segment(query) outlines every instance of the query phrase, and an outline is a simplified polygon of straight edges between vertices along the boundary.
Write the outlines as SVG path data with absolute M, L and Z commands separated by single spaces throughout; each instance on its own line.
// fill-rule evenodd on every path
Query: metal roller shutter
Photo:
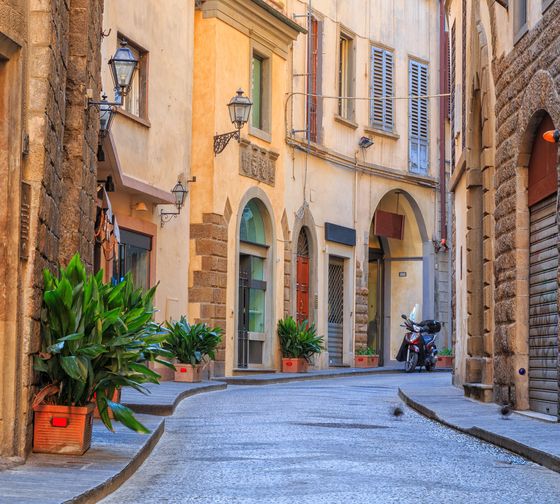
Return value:
M 529 311 L 529 399 L 531 410 L 551 415 L 558 415 L 558 370 L 557 366 L 558 352 L 558 308 L 557 297 L 558 283 L 557 279 L 558 257 L 558 232 L 556 214 L 556 194 L 555 194 L 530 207 L 530 236 Z

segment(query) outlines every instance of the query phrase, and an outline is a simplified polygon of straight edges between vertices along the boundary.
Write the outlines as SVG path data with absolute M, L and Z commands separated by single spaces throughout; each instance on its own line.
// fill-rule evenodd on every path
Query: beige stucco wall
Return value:
M 129 115 L 116 114 L 111 131 L 123 174 L 169 193 L 179 179 L 189 190 L 193 185 L 186 182 L 191 176 L 192 79 L 194 35 L 194 1 L 170 0 L 163 2 L 148 0 L 141 2 L 130 0 L 120 0 L 116 2 L 106 2 L 103 27 L 108 36 L 103 39 L 102 52 L 102 78 L 105 91 L 113 99 L 113 83 L 108 62 L 117 48 L 117 36 L 120 34 L 148 51 L 148 111 L 145 120 L 136 120 Z M 148 222 L 148 229 L 154 229 L 157 243 L 154 282 L 160 282 L 156 295 L 157 319 L 176 318 L 187 312 L 189 245 L 189 210 L 188 197 L 180 215 L 160 227 L 160 211 L 175 211 L 173 205 L 158 205 L 149 197 L 117 187 L 117 191 L 109 195 L 117 216 L 132 222 L 136 221 L 138 231 Z M 147 212 L 133 210 L 134 204 L 144 202 L 148 208 Z
M 310 149 L 318 155 L 307 155 L 300 150 L 307 148 L 302 133 L 294 133 L 294 142 L 299 148 L 289 148 L 285 158 L 286 210 L 290 224 L 297 220 L 295 214 L 305 202 L 316 224 L 315 232 L 318 240 L 317 268 L 325 274 L 319 276 L 317 318 L 318 332 L 326 335 L 328 331 L 328 257 L 334 244 L 324 241 L 324 223 L 329 222 L 355 229 L 357 239 L 356 248 L 347 247 L 352 273 L 346 280 L 345 293 L 355 292 L 362 282 L 367 286 L 367 246 L 372 218 L 376 209 L 385 207 L 394 213 L 397 201 L 393 195 L 383 199 L 389 192 L 399 189 L 406 192 L 417 204 L 426 232 L 426 241 L 437 235 L 435 178 L 438 170 L 438 100 L 430 100 L 430 167 L 428 177 L 422 179 L 408 176 L 408 100 L 396 100 L 394 117 L 397 136 L 379 134 L 368 128 L 369 108 L 367 101 L 356 100 L 354 126 L 336 120 L 337 100 L 324 98 L 322 120 L 319 129 L 323 134 L 323 143 Z M 395 96 L 408 96 L 408 63 L 410 56 L 430 63 L 429 93 L 438 94 L 438 19 L 437 2 L 375 1 L 358 1 L 350 8 L 347 2 L 318 1 L 313 1 L 313 10 L 317 18 L 323 21 L 322 95 L 337 96 L 337 69 L 338 35 L 341 26 L 353 35 L 356 53 L 355 96 L 363 98 L 369 96 L 369 59 L 370 43 L 393 49 L 395 58 Z M 422 261 L 386 262 L 391 282 L 391 308 L 385 312 L 385 332 L 390 331 L 391 351 L 389 357 L 394 358 L 402 337 L 400 313 L 409 313 L 415 303 L 422 303 L 423 282 Z M 387 256 L 422 257 L 423 248 L 416 217 L 402 194 L 398 210 L 405 213 L 405 240 L 391 240 Z M 296 95 L 288 101 L 288 130 L 305 129 L 305 97 Z M 345 313 L 344 362 L 349 365 L 352 361 L 356 308 L 355 299 Z M 293 72 L 298 75 L 306 71 L 306 37 L 301 37 L 294 43 Z M 305 78 L 295 77 L 289 81 L 294 92 L 303 93 L 305 89 Z M 375 144 L 364 152 L 358 148 L 359 137 L 372 136 Z M 305 4 L 293 1 L 292 6 L 299 15 L 304 14 Z M 398 272 L 407 270 L 407 278 L 398 277 Z M 418 19 L 430 28 L 420 30 Z M 363 269 L 361 280 L 356 282 L 356 273 Z

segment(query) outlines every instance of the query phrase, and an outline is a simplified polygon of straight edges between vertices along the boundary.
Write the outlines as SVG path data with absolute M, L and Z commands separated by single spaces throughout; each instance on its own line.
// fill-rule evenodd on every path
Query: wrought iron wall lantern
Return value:
M 130 49 L 128 48 L 125 40 L 121 40 L 120 46 L 117 50 L 112 58 L 108 62 L 111 68 L 111 73 L 115 88 L 116 95 L 120 97 L 120 101 L 111 102 L 107 101 L 107 96 L 103 93 L 101 101 L 95 101 L 88 97 L 87 101 L 86 108 L 95 107 L 99 110 L 100 120 L 100 128 L 99 133 L 102 138 L 107 135 L 111 125 L 117 107 L 122 105 L 122 98 L 129 93 L 133 79 L 135 71 L 138 65 L 138 61 Z
M 551 130 L 544 133 L 543 136 L 544 140 L 551 143 L 560 143 L 560 129 L 555 129 L 557 130 Z
M 236 95 L 230 101 L 227 105 L 231 121 L 234 125 L 236 129 L 230 132 L 214 136 L 214 154 L 216 155 L 222 152 L 233 137 L 239 142 L 240 140 L 240 131 L 248 121 L 252 105 L 252 101 L 247 96 L 243 96 L 243 90 L 239 88 Z
M 171 191 L 174 197 L 175 201 L 176 211 L 161 211 L 160 214 L 161 223 L 161 227 L 164 227 L 164 224 L 169 221 L 173 218 L 178 216 L 181 212 L 181 208 L 183 207 L 188 190 L 179 180 Z M 192 177 L 191 179 L 187 180 L 187 184 L 190 182 L 196 182 L 196 177 Z

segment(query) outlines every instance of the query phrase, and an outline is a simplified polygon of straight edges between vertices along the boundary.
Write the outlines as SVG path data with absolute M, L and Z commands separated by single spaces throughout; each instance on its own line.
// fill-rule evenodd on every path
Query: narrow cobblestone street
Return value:
M 165 502 L 170 503 L 368 503 L 516 503 L 520 502 L 557 503 L 560 498 L 560 475 L 499 449 L 448 429 L 424 418 L 404 406 L 404 416 L 396 420 L 390 412 L 399 403 L 396 387 L 431 380 L 443 380 L 449 377 L 414 373 L 339 379 L 254 387 L 231 387 L 227 390 L 194 397 L 184 401 L 166 423 L 166 431 L 157 447 L 138 472 L 103 503 Z

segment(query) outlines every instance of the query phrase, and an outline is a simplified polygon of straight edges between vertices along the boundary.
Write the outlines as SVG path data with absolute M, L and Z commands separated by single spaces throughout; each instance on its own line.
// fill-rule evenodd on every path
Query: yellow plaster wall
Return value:
M 268 142 L 250 134 L 247 125 L 242 129 L 241 136 L 253 143 L 281 154 L 276 161 L 276 179 L 274 187 L 239 175 L 239 145 L 232 139 L 223 152 L 215 157 L 213 151 L 213 135 L 233 131 L 226 105 L 240 87 L 248 95 L 250 91 L 251 51 L 251 38 L 245 33 L 220 20 L 210 17 L 205 18 L 198 10 L 195 14 L 195 45 L 193 111 L 193 173 L 197 178 L 197 183 L 192 185 L 191 206 L 191 222 L 200 223 L 205 212 L 224 215 L 226 206 L 232 211 L 228 227 L 228 256 L 226 318 L 225 336 L 226 342 L 226 374 L 230 374 L 235 366 L 235 358 L 237 278 L 238 222 L 243 209 L 240 204 L 249 189 L 259 188 L 271 208 L 270 216 L 275 243 L 271 243 L 271 265 L 272 277 L 268 284 L 273 305 L 269 318 L 269 332 L 275 334 L 276 320 L 282 316 L 283 302 L 283 238 L 281 221 L 284 210 L 284 160 L 283 151 L 284 139 L 283 98 L 286 91 L 287 61 L 274 51 L 271 55 L 271 141 Z M 192 286 L 194 271 L 200 270 L 200 262 L 194 254 L 195 243 L 192 239 L 190 246 L 193 259 L 190 266 L 189 282 Z M 273 365 L 280 365 L 280 356 L 277 347 L 273 345 Z M 196 316 L 197 304 L 192 304 L 189 309 L 191 317 Z

